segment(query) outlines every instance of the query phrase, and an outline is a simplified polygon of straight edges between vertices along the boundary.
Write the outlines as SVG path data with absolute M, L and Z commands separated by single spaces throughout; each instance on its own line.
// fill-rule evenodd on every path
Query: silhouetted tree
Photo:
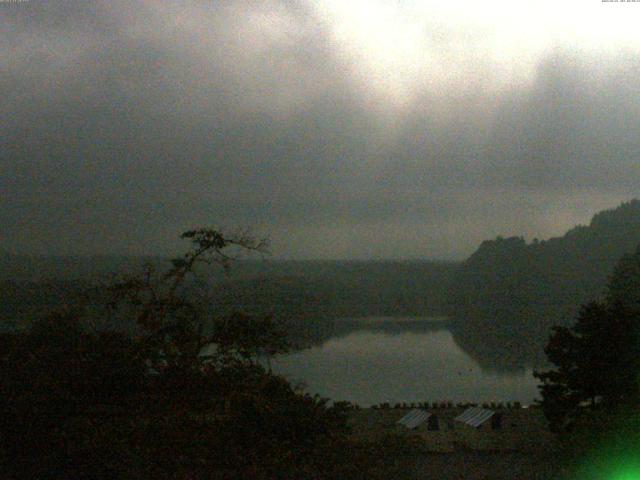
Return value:
M 265 243 L 244 235 L 228 237 L 215 230 L 201 229 L 185 233 L 183 237 L 192 241 L 192 249 L 163 273 L 148 268 L 139 274 L 129 275 L 110 288 L 112 306 L 131 318 L 134 328 L 122 331 L 84 321 L 81 311 L 65 311 L 47 316 L 22 332 L 0 333 L 0 473 L 3 479 L 157 479 L 357 479 L 386 478 L 382 466 L 391 449 L 353 442 L 348 436 L 345 406 L 297 391 L 284 379 L 264 369 L 257 357 L 286 351 L 288 345 L 273 318 L 236 314 L 222 319 L 200 305 L 192 290 L 197 264 L 214 263 L 228 268 L 234 249 L 263 251 Z
M 590 411 L 603 407 L 611 409 L 637 402 L 640 389 L 640 312 L 638 300 L 640 296 L 640 247 L 634 254 L 625 256 L 619 261 L 609 282 L 606 298 L 603 302 L 592 302 L 582 307 L 575 323 L 571 328 L 555 327 L 545 351 L 549 359 L 557 368 L 553 370 L 535 374 L 541 381 L 542 406 L 553 430 L 563 430 L 570 427 L 582 416 Z

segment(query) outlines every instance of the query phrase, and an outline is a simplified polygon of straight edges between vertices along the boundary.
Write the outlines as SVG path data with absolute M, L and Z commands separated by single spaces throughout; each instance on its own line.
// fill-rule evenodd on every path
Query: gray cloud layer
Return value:
M 640 58 L 630 54 L 596 58 L 562 49 L 541 59 L 532 82 L 496 93 L 475 77 L 478 88 L 460 95 L 452 88 L 418 94 L 412 103 L 396 110 L 370 91 L 358 65 L 341 55 L 324 22 L 301 2 L 270 0 L 254 2 L 176 2 L 63 2 L 0 4 L 0 233 L 0 247 L 22 251 L 66 253 L 169 251 L 180 230 L 199 224 L 240 225 L 270 232 L 278 256 L 360 258 L 397 257 L 460 257 L 471 252 L 481 240 L 500 234 L 546 237 L 588 220 L 591 214 L 637 195 L 640 190 L 640 96 L 635 85 L 640 72 Z

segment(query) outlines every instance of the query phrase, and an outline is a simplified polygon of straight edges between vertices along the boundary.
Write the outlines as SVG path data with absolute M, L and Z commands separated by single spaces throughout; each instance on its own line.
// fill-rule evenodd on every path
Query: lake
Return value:
M 438 323 L 430 319 L 398 318 L 388 319 L 372 317 L 368 319 L 336 320 L 337 333 L 312 347 L 273 360 L 273 369 L 295 383 L 304 383 L 307 392 L 336 400 L 346 400 L 366 406 L 382 402 L 465 401 L 477 402 L 494 401 L 518 401 L 528 405 L 538 396 L 537 381 L 533 376 L 531 367 L 509 372 L 491 371 L 484 369 L 460 348 L 445 322 Z

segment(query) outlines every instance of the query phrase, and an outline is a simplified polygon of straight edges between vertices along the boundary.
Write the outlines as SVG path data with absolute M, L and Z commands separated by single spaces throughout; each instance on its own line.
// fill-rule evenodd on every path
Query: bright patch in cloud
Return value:
M 530 80 L 541 57 L 554 49 L 610 54 L 617 51 L 640 49 L 640 34 L 636 27 L 640 18 L 640 4 L 607 4 L 599 0 L 531 1 L 503 1 L 499 0 L 446 2 L 423 0 L 309 0 L 329 25 L 337 45 L 343 54 L 361 69 L 363 81 L 397 101 L 410 101 L 413 95 L 427 89 L 437 93 L 444 89 L 455 92 L 476 89 L 479 81 L 485 89 L 497 90 Z

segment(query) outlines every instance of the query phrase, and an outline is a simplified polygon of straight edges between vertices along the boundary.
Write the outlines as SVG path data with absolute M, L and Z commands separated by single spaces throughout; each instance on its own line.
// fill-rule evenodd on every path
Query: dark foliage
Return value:
M 594 410 L 612 411 L 620 407 L 636 404 L 639 400 L 640 386 L 640 306 L 640 247 L 634 254 L 623 257 L 617 265 L 609 282 L 606 300 L 600 303 L 594 302 L 584 305 L 572 327 L 556 327 L 545 350 L 550 362 L 557 368 L 536 375 L 541 381 L 542 406 L 552 428 L 561 431 L 571 427 L 581 416 L 592 415 Z
M 197 230 L 184 235 L 193 242 L 193 248 L 164 274 L 147 267 L 140 275 L 130 274 L 109 288 L 111 308 L 128 317 L 134 328 L 119 330 L 102 323 L 99 328 L 79 311 L 67 310 L 44 317 L 26 329 L 0 334 L 0 471 L 5 479 L 136 479 L 173 480 L 200 479 L 328 479 L 385 478 L 380 462 L 387 458 L 370 445 L 353 443 L 347 435 L 346 406 L 298 392 L 284 379 L 263 369 L 259 357 L 286 351 L 287 344 L 274 319 L 237 314 L 221 318 L 194 302 L 189 292 L 189 280 L 196 272 L 196 264 L 213 262 L 227 267 L 232 257 L 227 248 L 261 250 L 264 244 L 247 236 L 226 237 L 217 231 Z

